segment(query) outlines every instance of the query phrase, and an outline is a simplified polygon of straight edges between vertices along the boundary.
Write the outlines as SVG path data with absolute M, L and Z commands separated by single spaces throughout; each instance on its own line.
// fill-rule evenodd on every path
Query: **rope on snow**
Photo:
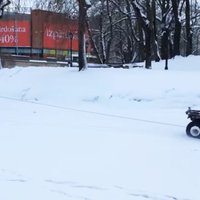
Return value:
M 1 96 L 0 97 L 2 99 L 6 99 L 11 101 L 15 101 L 25 103 L 33 104 L 47 107 L 59 109 L 64 110 L 68 110 L 78 112 L 86 113 L 96 115 L 107 117 L 117 118 L 121 119 L 130 120 L 141 122 L 154 124 L 167 126 L 180 127 L 185 127 L 185 126 L 177 124 L 165 122 L 161 122 L 157 121 L 143 119 L 137 118 L 126 116 L 112 114 L 104 113 L 93 111 L 86 110 L 73 108 L 69 107 L 60 106 L 56 105 L 41 103 L 33 101 L 28 100 L 24 100 L 11 97 Z

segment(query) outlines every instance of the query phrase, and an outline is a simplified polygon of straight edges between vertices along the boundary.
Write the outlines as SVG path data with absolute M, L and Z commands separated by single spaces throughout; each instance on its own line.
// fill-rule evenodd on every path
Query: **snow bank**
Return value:
M 200 154 L 199 140 L 188 138 L 185 134 L 185 127 L 188 122 L 185 113 L 188 106 L 196 109 L 200 108 L 200 94 L 197 82 L 200 70 L 199 63 L 200 57 L 191 56 L 187 58 L 178 57 L 170 61 L 168 71 L 163 70 L 163 63 L 153 63 L 153 70 L 147 70 L 143 68 L 125 69 L 90 69 L 79 73 L 77 68 L 40 68 L 36 67 L 5 69 L 0 69 L 0 108 L 1 112 L 0 119 L 1 123 L 0 142 L 0 160 L 1 164 L 0 171 L 0 199 L 10 200 L 35 199 L 61 200 L 68 199 L 77 200 L 82 199 L 93 200 L 111 199 L 120 200 L 169 200 L 173 199 L 184 200 L 198 200 L 200 196 L 199 190 L 200 180 L 197 175 L 197 170 L 200 166 L 199 158 Z

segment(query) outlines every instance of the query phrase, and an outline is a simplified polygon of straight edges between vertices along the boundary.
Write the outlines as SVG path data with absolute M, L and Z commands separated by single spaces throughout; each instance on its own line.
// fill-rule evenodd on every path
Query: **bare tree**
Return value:
M 3 17 L 4 11 L 4 9 L 12 2 L 9 0 L 0 0 L 0 18 Z
M 36 9 L 41 9 L 55 12 L 64 13 L 68 16 L 72 17 L 77 16 L 78 10 L 77 0 L 35 0 L 34 3 L 34 7 L 38 8 Z
M 137 16 L 138 21 L 142 28 L 144 33 L 145 49 L 144 48 L 145 54 L 145 68 L 149 69 L 150 67 L 151 69 L 151 54 L 152 56 L 151 48 L 152 30 L 151 23 L 149 22 L 150 18 L 149 17 L 151 11 L 150 10 L 150 5 L 151 1 L 146 1 L 146 13 L 147 11 L 146 19 L 144 17 L 142 13 L 141 13 L 140 5 L 135 1 L 137 0 L 132 0 L 131 4 L 135 12 L 136 18 Z M 142 8 L 144 6 L 142 5 L 141 5 Z M 146 20 L 148 18 L 149 20 Z

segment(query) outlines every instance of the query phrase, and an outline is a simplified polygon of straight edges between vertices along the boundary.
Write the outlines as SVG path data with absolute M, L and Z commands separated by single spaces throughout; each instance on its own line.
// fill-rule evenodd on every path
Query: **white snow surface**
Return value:
M 191 56 L 187 58 L 177 57 L 169 62 L 169 71 L 164 70 L 164 62 L 154 63 L 151 71 L 143 68 L 123 69 L 89 69 L 79 73 L 77 68 L 29 67 L 16 67 L 12 69 L 0 69 L 0 119 L 1 123 L 0 136 L 0 200 L 120 200 L 200 200 L 200 179 L 199 175 L 200 163 L 200 140 L 187 137 L 184 129 L 189 122 L 185 112 L 190 105 L 193 109 L 200 109 L 200 92 L 199 88 L 200 70 L 200 56 Z

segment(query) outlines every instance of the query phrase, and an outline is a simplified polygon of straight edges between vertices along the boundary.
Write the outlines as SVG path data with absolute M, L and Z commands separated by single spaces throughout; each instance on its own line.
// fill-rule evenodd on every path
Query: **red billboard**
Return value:
M 0 47 L 29 47 L 31 46 L 30 37 L 30 22 L 25 20 L 19 20 L 21 21 L 15 20 L 6 20 L 4 21 L 0 20 Z
M 66 25 L 60 24 L 45 24 L 44 26 L 43 45 L 44 48 L 55 49 L 63 49 L 63 50 L 67 49 L 71 49 L 75 51 L 78 51 L 78 36 L 77 27 L 73 28 L 70 27 Z

